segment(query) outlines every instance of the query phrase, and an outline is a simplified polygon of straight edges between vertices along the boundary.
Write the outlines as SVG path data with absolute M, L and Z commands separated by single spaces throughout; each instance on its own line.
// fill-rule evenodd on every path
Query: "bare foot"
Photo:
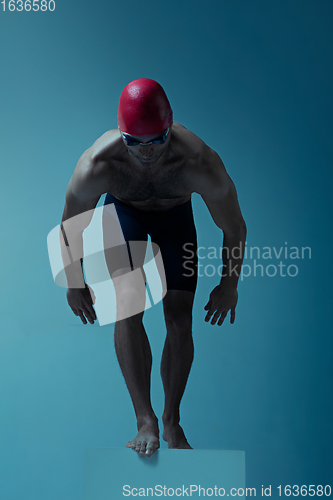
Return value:
M 140 428 L 138 433 L 136 437 L 132 440 L 127 443 L 126 447 L 134 450 L 140 454 L 138 455 L 150 457 L 160 446 L 158 427 L 153 425 L 148 425 L 146 424 Z
M 164 425 L 163 439 L 168 443 L 168 449 L 193 449 L 188 443 L 182 428 L 178 423 L 173 425 Z

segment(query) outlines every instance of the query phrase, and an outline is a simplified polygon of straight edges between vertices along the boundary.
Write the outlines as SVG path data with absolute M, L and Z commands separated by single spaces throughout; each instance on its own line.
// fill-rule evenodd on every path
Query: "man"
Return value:
M 230 310 L 230 322 L 234 323 L 237 300 L 237 284 L 241 268 L 246 235 L 246 228 L 238 202 L 235 188 L 218 154 L 182 125 L 173 121 L 172 110 L 163 88 L 154 80 L 138 79 L 128 84 L 121 94 L 118 112 L 118 128 L 108 131 L 81 155 L 67 189 L 63 221 L 86 212 L 91 214 L 102 194 L 108 193 L 104 204 L 114 203 L 125 241 L 147 241 L 147 233 L 160 248 L 165 270 L 167 289 L 163 304 L 167 334 L 161 362 L 161 373 L 165 395 L 165 405 L 162 419 L 164 428 L 163 437 L 169 448 L 191 448 L 180 425 L 179 407 L 185 389 L 193 358 L 192 323 L 192 308 L 197 279 L 196 234 L 191 205 L 191 192 L 199 193 L 205 202 L 217 226 L 224 231 L 224 272 L 220 283 L 213 290 L 205 307 L 207 313 L 205 321 L 221 325 Z M 142 455 L 151 456 L 159 446 L 158 420 L 152 408 L 150 398 L 151 350 L 142 321 L 143 312 L 138 312 L 115 322 L 115 347 L 118 360 L 132 400 L 137 419 L 138 435 L 126 445 Z M 85 285 L 81 265 L 78 261 L 67 273 L 68 284 L 67 299 L 72 310 L 85 324 L 96 320 L 91 289 Z M 137 266 L 115 268 L 113 260 L 105 252 L 111 278 L 122 276 L 121 280 L 114 280 L 118 307 L 123 308 L 144 300 L 145 295 L 132 272 Z M 82 247 L 82 228 L 72 230 L 71 239 L 78 247 Z M 191 261 L 186 259 L 189 248 L 195 257 Z M 109 231 L 104 217 L 104 232 Z M 231 251 L 238 248 L 237 256 Z M 89 225 L 90 215 L 84 225 Z

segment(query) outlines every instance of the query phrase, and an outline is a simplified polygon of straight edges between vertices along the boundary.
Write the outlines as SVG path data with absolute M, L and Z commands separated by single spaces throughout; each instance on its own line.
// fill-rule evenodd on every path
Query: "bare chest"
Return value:
M 134 201 L 140 202 L 159 199 L 172 199 L 181 198 L 189 195 L 181 165 L 163 166 L 152 169 L 138 169 L 129 165 L 120 164 L 115 166 L 117 175 L 113 175 L 109 187 L 111 193 L 115 196 L 123 200 Z

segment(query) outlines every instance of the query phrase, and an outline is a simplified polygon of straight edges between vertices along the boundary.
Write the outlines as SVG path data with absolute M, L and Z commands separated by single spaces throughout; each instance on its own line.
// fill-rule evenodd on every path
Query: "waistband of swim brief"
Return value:
M 117 205 L 120 205 L 131 208 L 135 210 L 139 210 L 137 208 L 131 205 L 124 202 L 124 201 L 120 200 L 113 195 L 109 193 L 107 193 L 105 198 L 104 205 L 107 205 L 113 203 Z M 167 212 L 170 210 L 176 209 L 178 207 L 184 207 L 187 205 L 191 205 L 191 197 L 190 199 L 183 203 L 174 206 L 168 209 L 164 210 L 143 210 L 139 212 L 151 212 L 158 213 Z

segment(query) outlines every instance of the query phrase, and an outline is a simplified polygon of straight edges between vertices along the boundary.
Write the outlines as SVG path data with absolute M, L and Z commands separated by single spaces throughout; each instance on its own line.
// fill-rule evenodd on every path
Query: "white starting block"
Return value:
M 161 497 L 201 498 L 203 497 L 220 498 L 224 497 L 237 498 L 245 495 L 245 451 L 217 450 L 189 450 L 159 449 L 151 457 L 139 456 L 134 450 L 123 448 L 101 448 L 85 450 L 84 485 L 84 500 L 117 500 L 136 497 L 140 498 Z

